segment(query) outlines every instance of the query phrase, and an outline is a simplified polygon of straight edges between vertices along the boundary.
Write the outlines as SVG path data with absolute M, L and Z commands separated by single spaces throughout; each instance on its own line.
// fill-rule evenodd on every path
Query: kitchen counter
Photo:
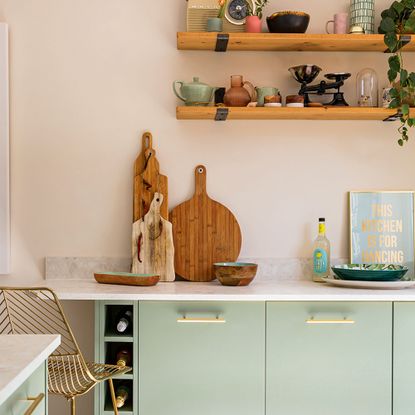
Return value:
M 160 283 L 153 287 L 134 287 L 114 285 L 105 285 L 96 283 L 93 279 L 76 280 L 72 279 L 58 280 L 27 280 L 7 278 L 0 278 L 0 286 L 40 286 L 47 287 L 55 291 L 61 300 L 129 300 L 174 301 L 415 301 L 415 288 L 400 290 L 376 290 L 339 288 L 325 284 L 320 284 L 302 280 L 294 281 L 284 281 L 265 278 L 258 278 L 248 287 L 226 287 L 221 285 L 216 281 L 209 283 L 192 283 L 188 282 Z
M 18 389 L 60 344 L 60 335 L 0 335 L 0 406 Z

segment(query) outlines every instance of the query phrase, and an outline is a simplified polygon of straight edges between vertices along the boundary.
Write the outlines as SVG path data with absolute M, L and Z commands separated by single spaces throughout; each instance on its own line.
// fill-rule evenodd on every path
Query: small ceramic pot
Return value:
M 265 96 L 264 101 L 265 104 L 274 103 L 280 103 L 281 105 L 281 96 L 278 92 L 278 94 L 274 95 Z
M 286 106 L 289 107 L 304 107 L 304 96 L 298 95 L 290 95 L 286 97 Z
M 279 95 L 279 90 L 277 88 L 271 87 L 256 87 L 255 89 L 257 94 L 257 98 L 258 106 L 263 106 L 265 101 L 265 96 L 274 95 L 275 97 L 278 93 Z
M 261 33 L 262 29 L 262 23 L 261 19 L 257 16 L 247 16 L 246 19 L 246 32 L 251 33 Z
M 223 28 L 223 22 L 222 18 L 214 17 L 216 18 L 208 18 L 207 23 L 207 32 L 222 32 Z

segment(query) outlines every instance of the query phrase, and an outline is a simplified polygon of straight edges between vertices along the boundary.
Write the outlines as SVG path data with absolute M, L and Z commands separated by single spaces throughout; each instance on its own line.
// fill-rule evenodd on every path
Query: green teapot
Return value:
M 206 84 L 199 82 L 199 77 L 194 77 L 192 83 L 186 83 L 182 81 L 173 81 L 173 90 L 176 96 L 185 103 L 186 106 L 207 106 L 212 100 L 215 92 L 217 88 L 212 87 Z M 180 86 L 180 90 L 178 93 L 177 88 L 178 83 Z

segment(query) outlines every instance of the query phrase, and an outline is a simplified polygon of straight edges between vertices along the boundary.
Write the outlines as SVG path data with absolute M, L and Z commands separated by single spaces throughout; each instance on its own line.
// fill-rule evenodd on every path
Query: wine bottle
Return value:
M 124 333 L 131 324 L 132 322 L 132 318 L 133 314 L 131 310 L 127 310 L 121 314 L 118 320 L 116 327 L 118 332 L 120 333 Z
M 124 366 L 122 367 L 129 366 L 130 366 L 132 359 L 131 352 L 128 350 L 124 349 L 120 349 L 117 354 L 116 357 L 116 361 L 118 366 Z
M 115 395 L 116 393 L 116 404 L 117 408 L 119 408 L 123 407 L 128 400 L 130 396 L 130 389 L 127 385 L 123 384 L 116 388 Z
M 323 278 L 330 276 L 330 243 L 326 236 L 326 231 L 325 218 L 319 218 L 319 231 L 318 236 L 315 241 L 313 247 L 313 281 L 318 282 L 324 282 Z

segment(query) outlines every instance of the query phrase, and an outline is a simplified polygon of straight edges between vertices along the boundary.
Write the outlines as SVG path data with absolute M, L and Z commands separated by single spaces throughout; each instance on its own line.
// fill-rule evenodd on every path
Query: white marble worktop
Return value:
M 376 290 L 339 288 L 325 284 L 314 283 L 310 281 L 284 281 L 268 278 L 257 278 L 248 287 L 227 287 L 220 285 L 217 280 L 210 283 L 196 283 L 186 282 L 160 283 L 152 287 L 138 287 L 97 284 L 94 279 L 72 280 L 68 279 L 62 280 L 26 280 L 0 277 L 0 287 L 11 286 L 41 286 L 53 289 L 61 300 L 141 300 L 164 301 L 415 301 L 415 288 L 400 290 Z
M 60 344 L 60 335 L 0 335 L 0 406 L 20 387 Z

